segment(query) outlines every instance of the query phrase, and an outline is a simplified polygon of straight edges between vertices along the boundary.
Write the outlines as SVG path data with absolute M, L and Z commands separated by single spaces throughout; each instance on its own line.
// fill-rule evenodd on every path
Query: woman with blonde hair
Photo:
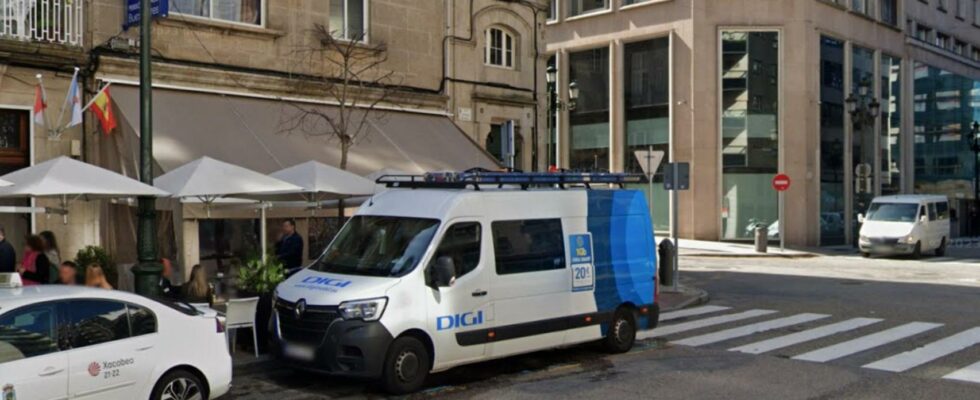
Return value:
M 86 268 L 85 278 L 86 286 L 112 290 L 113 288 L 107 281 L 103 268 L 98 264 L 91 264 Z
M 184 284 L 184 300 L 189 303 L 211 303 L 212 300 L 213 288 L 209 282 L 206 269 L 199 264 L 193 266 L 189 281 Z

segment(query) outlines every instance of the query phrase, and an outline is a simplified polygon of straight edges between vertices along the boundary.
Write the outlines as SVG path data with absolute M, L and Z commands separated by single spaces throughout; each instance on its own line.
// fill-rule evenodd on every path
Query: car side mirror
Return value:
M 924 215 L 922 216 L 921 216 L 919 221 L 923 223 L 927 222 L 929 221 L 928 216 Z
M 436 260 L 430 268 L 430 285 L 436 288 L 443 287 L 450 287 L 455 277 L 455 265 L 451 256 L 440 256 Z
M 865 222 L 865 218 L 864 214 L 860 214 L 860 212 L 857 216 L 857 219 L 858 223 L 863 223 Z

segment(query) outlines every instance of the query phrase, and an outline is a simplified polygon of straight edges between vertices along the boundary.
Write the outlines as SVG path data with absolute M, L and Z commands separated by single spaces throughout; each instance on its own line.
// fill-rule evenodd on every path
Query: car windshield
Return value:
M 317 271 L 322 272 L 355 275 L 382 276 L 401 276 L 413 270 L 423 256 L 439 225 L 439 220 L 430 219 L 378 216 L 356 216 L 347 222 L 320 258 L 311 268 Z
M 918 205 L 913 203 L 872 203 L 868 213 L 867 219 L 873 221 L 900 222 L 915 222 Z

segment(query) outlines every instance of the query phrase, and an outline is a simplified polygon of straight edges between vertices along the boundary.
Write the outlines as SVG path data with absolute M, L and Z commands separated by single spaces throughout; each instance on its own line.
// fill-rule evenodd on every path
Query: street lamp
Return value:
M 580 93 L 577 83 L 573 81 L 569 83 L 568 90 L 568 102 L 561 101 L 557 89 L 557 67 L 553 64 L 546 67 L 546 80 L 549 97 L 549 116 L 548 120 L 549 128 L 549 132 L 555 131 L 552 137 L 552 142 L 556 147 L 553 153 L 555 160 L 555 165 L 557 165 L 559 157 L 557 145 L 557 141 L 558 133 L 556 132 L 557 118 L 557 113 L 562 110 L 568 110 L 570 111 L 575 110 Z M 552 115 L 555 117 L 553 121 Z
M 852 120 L 855 126 L 859 129 L 866 124 L 873 124 L 875 119 L 880 114 L 881 105 L 876 96 L 870 94 L 871 84 L 870 80 L 862 80 L 857 89 L 857 96 L 852 92 L 845 101 L 848 113 L 852 116 Z
M 971 135 L 972 141 L 970 147 L 974 156 L 974 206 L 972 222 L 974 224 L 973 233 L 976 234 L 980 234 L 980 210 L 980 121 L 976 121 L 972 124 Z

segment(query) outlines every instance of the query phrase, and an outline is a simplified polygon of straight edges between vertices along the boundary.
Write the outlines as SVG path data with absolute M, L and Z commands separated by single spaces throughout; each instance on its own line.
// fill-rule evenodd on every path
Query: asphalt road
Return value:
M 700 309 L 698 315 L 677 316 L 661 323 L 661 330 L 645 333 L 646 339 L 627 355 L 608 356 L 589 346 L 543 352 L 459 368 L 433 376 L 426 391 L 412 398 L 583 398 L 638 397 L 668 399 L 979 399 L 980 384 L 942 378 L 980 362 L 980 297 L 980 263 L 927 260 L 862 259 L 857 257 L 823 257 L 807 259 L 689 258 L 682 259 L 683 282 L 709 290 L 712 308 Z M 383 398 L 369 383 L 298 374 L 261 362 L 238 370 L 231 399 L 274 398 L 278 400 L 334 398 Z M 829 324 L 841 327 L 831 333 L 823 332 Z M 897 358 L 892 357 L 925 346 L 922 350 Z M 762 354 L 746 354 L 733 348 Z

